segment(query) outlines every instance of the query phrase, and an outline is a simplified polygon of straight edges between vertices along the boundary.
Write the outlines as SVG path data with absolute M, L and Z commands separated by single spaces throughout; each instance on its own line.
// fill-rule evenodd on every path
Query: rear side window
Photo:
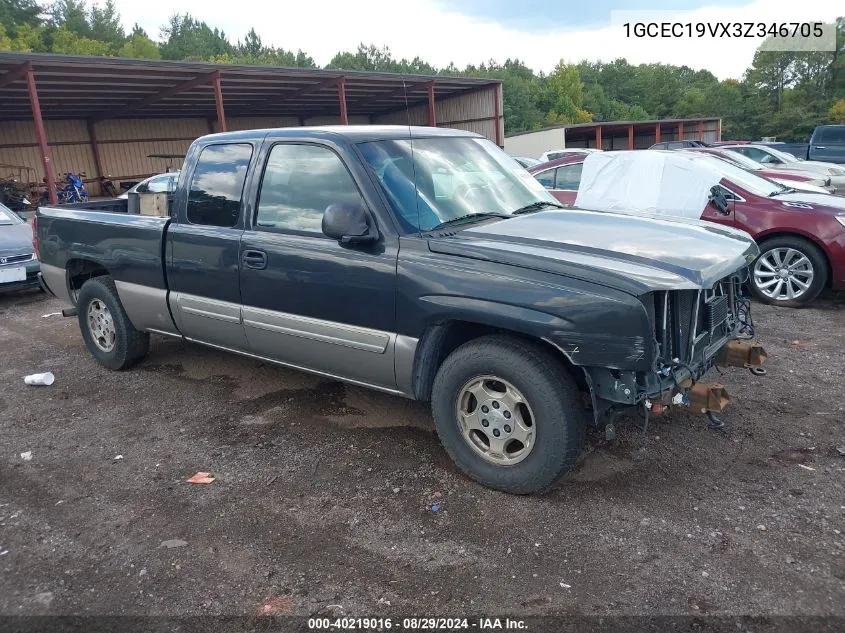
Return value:
M 583 167 L 583 163 L 577 163 L 557 168 L 556 189 L 577 191 L 579 187 Z
M 845 126 L 838 126 L 825 127 L 821 129 L 817 143 L 825 143 L 839 145 L 845 145 Z
M 224 227 L 232 227 L 237 224 L 245 180 L 252 153 L 252 146 L 248 144 L 221 144 L 206 146 L 200 153 L 190 186 L 187 207 L 187 221 L 194 224 Z
M 535 175 L 535 179 L 547 189 L 555 189 L 555 169 L 550 169 Z
M 322 218 L 327 207 L 336 203 L 365 205 L 361 195 L 341 159 L 331 149 L 314 145 L 278 144 L 272 148 L 266 166 L 258 202 L 256 225 L 260 227 L 322 235 Z

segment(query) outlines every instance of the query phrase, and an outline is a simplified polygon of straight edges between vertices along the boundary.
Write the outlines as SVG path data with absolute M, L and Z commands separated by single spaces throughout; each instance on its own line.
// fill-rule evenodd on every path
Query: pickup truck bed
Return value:
M 248 131 L 206 136 L 194 142 L 185 160 L 168 219 L 127 214 L 125 201 L 39 208 L 36 233 L 44 283 L 53 294 L 77 305 L 80 329 L 90 353 L 113 370 L 128 368 L 146 355 L 150 332 L 169 335 L 430 403 L 442 444 L 462 470 L 484 484 L 517 494 L 550 487 L 573 463 L 580 450 L 586 421 L 611 426 L 619 412 L 699 397 L 703 386 L 691 387 L 722 356 L 728 364 L 749 362 L 747 350 L 725 355 L 726 346 L 750 328 L 748 305 L 740 296 L 740 282 L 758 251 L 748 234 L 723 227 L 555 208 L 559 206 L 526 171 L 486 140 L 468 132 L 397 125 Z M 725 399 L 714 397 L 697 408 L 707 411 Z

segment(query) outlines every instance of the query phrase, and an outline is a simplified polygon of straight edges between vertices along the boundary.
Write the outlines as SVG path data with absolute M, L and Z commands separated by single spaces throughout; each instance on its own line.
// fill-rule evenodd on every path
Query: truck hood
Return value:
M 683 289 L 707 289 L 724 277 L 745 267 L 755 259 L 759 251 L 752 238 L 742 231 L 696 220 L 647 217 L 572 209 L 541 212 L 507 219 L 466 229 L 452 235 L 431 239 L 428 247 L 436 252 L 513 265 L 579 278 L 639 295 L 649 291 Z

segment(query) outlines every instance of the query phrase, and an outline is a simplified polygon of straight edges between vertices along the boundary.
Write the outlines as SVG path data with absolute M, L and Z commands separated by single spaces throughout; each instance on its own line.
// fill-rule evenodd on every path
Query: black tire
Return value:
M 438 435 L 447 452 L 462 471 L 483 485 L 513 494 L 531 494 L 549 489 L 573 466 L 583 447 L 587 417 L 580 392 L 574 380 L 551 353 L 538 344 L 505 335 L 490 335 L 468 342 L 451 353 L 438 370 L 432 390 L 432 412 Z M 523 460 L 511 465 L 495 464 L 486 460 L 472 447 L 460 428 L 457 409 L 463 387 L 475 377 L 494 375 L 512 384 L 524 397 L 531 409 L 535 434 L 533 448 Z
M 85 281 L 79 292 L 77 302 L 79 326 L 86 345 L 94 358 L 103 365 L 113 370 L 123 370 L 135 364 L 147 354 L 149 347 L 149 334 L 137 330 L 130 321 L 120 301 L 113 279 L 109 276 L 99 276 Z M 101 302 L 107 308 L 113 324 L 114 340 L 110 349 L 106 351 L 95 343 L 95 337 L 89 324 L 89 308 L 93 302 Z
M 804 238 L 793 236 L 781 236 L 762 241 L 759 246 L 761 254 L 751 267 L 751 278 L 749 282 L 749 288 L 754 297 L 760 301 L 771 305 L 787 307 L 801 307 L 816 298 L 826 286 L 828 277 L 828 265 L 826 257 L 817 246 Z M 764 289 L 757 285 L 762 280 L 757 278 L 758 269 L 767 275 L 771 272 L 763 268 L 761 261 L 777 249 L 792 249 L 798 252 L 807 259 L 812 267 L 813 277 L 808 288 L 801 294 L 793 299 L 787 298 L 780 299 L 766 295 Z M 762 278 L 763 282 L 770 281 L 772 277 Z

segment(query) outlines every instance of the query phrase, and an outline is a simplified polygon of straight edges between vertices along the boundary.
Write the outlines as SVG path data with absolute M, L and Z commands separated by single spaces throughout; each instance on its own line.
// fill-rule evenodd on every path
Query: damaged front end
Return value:
M 613 423 L 616 416 L 633 408 L 642 408 L 646 414 L 661 414 L 673 406 L 686 406 L 709 417 L 711 426 L 718 427 L 722 425 L 717 416 L 729 405 L 730 399 L 723 385 L 697 382 L 713 365 L 746 367 L 759 375 L 765 373 L 760 367 L 767 357 L 762 347 L 749 341 L 755 336 L 750 302 L 742 293 L 743 282 L 747 280 L 747 268 L 737 272 L 721 279 L 707 288 L 654 291 L 640 297 L 652 325 L 653 343 L 653 364 L 650 371 L 630 371 L 597 367 L 585 368 L 597 426 L 606 426 L 609 438 L 614 434 Z

